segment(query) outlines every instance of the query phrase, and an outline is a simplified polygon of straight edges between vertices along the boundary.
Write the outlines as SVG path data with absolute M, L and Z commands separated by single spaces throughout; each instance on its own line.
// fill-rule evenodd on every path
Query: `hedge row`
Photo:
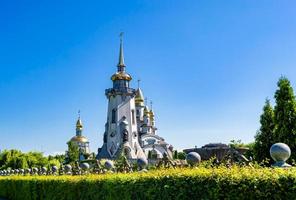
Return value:
M 46 199 L 50 200 L 77 199 L 118 199 L 122 200 L 127 199 L 209 199 L 296 199 L 296 169 L 276 169 L 268 168 L 234 167 L 230 169 L 223 167 L 206 169 L 206 168 L 199 167 L 194 169 L 163 169 L 141 173 L 137 172 L 129 174 L 115 174 L 95 175 L 73 176 L 20 176 L 0 177 L 0 197 L 5 197 L 11 200 L 17 199 L 24 200 L 41 200 Z

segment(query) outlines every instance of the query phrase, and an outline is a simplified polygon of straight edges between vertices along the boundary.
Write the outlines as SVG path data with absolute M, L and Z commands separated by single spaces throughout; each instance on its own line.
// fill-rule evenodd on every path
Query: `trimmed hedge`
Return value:
M 200 167 L 192 169 L 188 168 L 178 169 L 163 169 L 151 171 L 146 173 L 114 174 L 74 176 L 18 176 L 0 177 L 0 197 L 5 197 L 11 200 L 17 199 L 24 200 L 41 200 L 46 199 L 50 200 L 79 199 L 118 199 L 122 200 L 127 199 L 209 199 L 296 199 L 296 168 L 284 169 L 263 168 L 239 167 L 234 166 L 230 169 L 223 167 L 209 169 Z

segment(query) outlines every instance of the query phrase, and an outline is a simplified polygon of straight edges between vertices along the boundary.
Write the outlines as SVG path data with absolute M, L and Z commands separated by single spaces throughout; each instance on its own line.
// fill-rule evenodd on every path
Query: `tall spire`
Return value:
M 78 119 L 76 123 L 76 133 L 77 137 L 79 135 L 81 135 L 83 127 L 80 114 L 80 109 L 78 112 Z
M 122 80 L 127 81 L 131 81 L 132 79 L 132 77 L 127 73 L 125 71 L 124 57 L 123 52 L 123 32 L 121 32 L 120 35 L 120 48 L 119 57 L 119 61 L 117 65 L 117 69 L 118 68 L 116 73 L 112 75 L 111 80 L 114 81 Z M 129 87 L 128 83 L 125 87 Z M 115 87 L 118 87 L 118 83 L 117 86 Z
M 121 32 L 120 35 L 120 46 L 119 57 L 119 61 L 117 67 L 118 65 L 118 71 L 124 71 L 125 64 L 124 63 L 123 45 L 123 34 L 125 33 Z

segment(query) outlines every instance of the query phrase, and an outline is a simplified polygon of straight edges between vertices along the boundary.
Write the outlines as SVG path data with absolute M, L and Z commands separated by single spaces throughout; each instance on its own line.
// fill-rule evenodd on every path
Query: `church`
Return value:
M 85 160 L 85 155 L 90 154 L 89 142 L 87 138 L 82 134 L 83 128 L 82 120 L 81 120 L 80 116 L 80 112 L 79 110 L 79 115 L 78 119 L 76 123 L 76 134 L 75 136 L 71 138 L 69 142 L 67 142 L 69 149 L 69 143 L 71 142 L 78 146 L 79 153 L 79 159 L 80 161 Z M 68 155 L 68 153 L 66 150 L 66 155 Z
M 103 136 L 103 143 L 102 147 L 98 149 L 97 159 L 115 159 L 122 155 L 126 156 L 128 159 L 147 158 L 161 158 L 165 155 L 172 159 L 173 146 L 166 143 L 164 139 L 157 135 L 157 129 L 155 125 L 154 111 L 152 110 L 152 106 L 148 107 L 145 102 L 143 93 L 139 86 L 136 90 L 130 87 L 130 83 L 132 79 L 131 75 L 127 73 L 124 61 L 123 44 L 122 35 L 121 33 L 119 55 L 119 59 L 117 67 L 117 71 L 110 77 L 113 83 L 113 87 L 105 90 L 105 94 L 108 100 L 107 119 Z

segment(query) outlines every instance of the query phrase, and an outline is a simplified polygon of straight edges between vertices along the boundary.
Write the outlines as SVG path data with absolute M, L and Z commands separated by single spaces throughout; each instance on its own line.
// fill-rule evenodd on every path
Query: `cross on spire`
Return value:
M 138 86 L 138 88 L 140 88 L 140 84 L 141 80 L 139 79 L 137 80 Z
M 79 120 L 81 116 L 81 111 L 79 109 L 78 111 L 78 116 Z
M 153 107 L 153 102 L 151 100 L 150 102 L 150 107 L 151 111 Z

